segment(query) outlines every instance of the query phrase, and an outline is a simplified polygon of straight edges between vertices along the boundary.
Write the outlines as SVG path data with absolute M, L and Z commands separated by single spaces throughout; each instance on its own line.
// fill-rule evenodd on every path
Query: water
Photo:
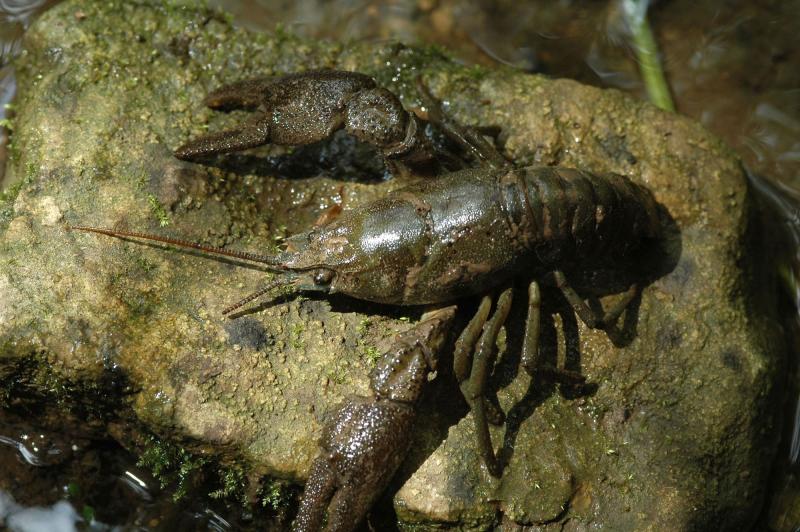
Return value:
M 697 3 L 689 0 L 656 3 L 649 13 L 677 110 L 699 121 L 722 138 L 741 155 L 762 206 L 764 222 L 779 235 L 781 303 L 792 351 L 790 392 L 785 403 L 786 430 L 776 466 L 770 503 L 761 520 L 761 526 L 793 531 L 800 526 L 800 481 L 796 480 L 800 455 L 800 390 L 797 359 L 799 334 L 800 278 L 800 55 L 796 21 L 800 20 L 800 0 L 776 0 Z M 271 30 L 277 23 L 306 37 L 376 41 L 392 39 L 438 43 L 452 50 L 464 62 L 488 65 L 505 64 L 522 70 L 575 79 L 596 86 L 617 88 L 644 99 L 645 93 L 618 2 L 540 2 L 429 0 L 297 0 L 218 0 L 214 2 L 233 13 L 238 24 L 257 30 Z M 78 422 L 65 425 L 58 416 L 44 415 L 22 419 L 7 411 L 0 413 L 0 461 L 5 472 L 0 478 L 0 518 L 10 527 L 13 516 L 45 515 L 68 526 L 106 528 L 115 525 L 146 529 L 166 525 L 223 530 L 254 526 L 252 517 L 239 510 L 198 497 L 180 511 L 171 502 L 172 491 L 160 489 L 158 483 L 106 434 Z M 18 50 L 20 37 L 34 15 L 54 2 L 0 0 L 0 119 L 15 88 L 8 60 Z

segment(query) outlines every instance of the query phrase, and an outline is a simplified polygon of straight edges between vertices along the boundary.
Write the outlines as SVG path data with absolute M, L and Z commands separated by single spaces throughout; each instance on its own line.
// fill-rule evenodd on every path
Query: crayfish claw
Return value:
M 217 154 L 229 153 L 259 146 L 267 143 L 270 139 L 270 128 L 267 119 L 263 116 L 257 116 L 237 128 L 201 136 L 189 141 L 174 151 L 175 157 L 182 160 L 193 161 Z
M 394 342 L 384 354 L 371 374 L 371 397 L 350 396 L 325 424 L 320 444 L 322 452 L 314 461 L 293 528 L 294 532 L 306 532 L 320 530 L 322 515 L 327 508 L 327 524 L 323 530 L 343 532 L 353 530 L 364 517 L 374 501 L 386 488 L 409 448 L 417 403 L 428 375 L 436 366 L 439 352 L 445 343 L 456 308 L 452 306 L 426 314 L 423 320 L 409 330 L 396 336 Z
M 325 456 L 319 456 L 313 462 L 302 500 L 299 508 L 297 517 L 293 523 L 292 532 L 316 532 L 321 530 L 326 508 L 333 495 L 336 488 L 336 481 L 334 472 Z
M 328 70 L 318 70 L 278 77 L 268 77 L 244 80 L 223 86 L 209 93 L 205 100 L 206 106 L 219 111 L 243 110 L 258 111 L 260 115 L 239 127 L 199 137 L 188 142 L 175 151 L 175 157 L 184 160 L 193 161 L 207 156 L 238 151 L 270 143 L 283 146 L 304 145 L 323 140 L 342 128 L 358 139 L 379 148 L 392 167 L 407 165 L 424 168 L 434 160 L 434 152 L 415 115 L 405 110 L 399 98 L 388 90 L 378 87 L 373 79 L 363 74 Z
M 212 109 L 225 112 L 235 110 L 255 110 L 262 103 L 264 96 L 270 85 L 274 83 L 274 77 L 266 77 L 260 78 L 249 79 L 225 85 L 209 93 L 204 100 L 205 105 Z

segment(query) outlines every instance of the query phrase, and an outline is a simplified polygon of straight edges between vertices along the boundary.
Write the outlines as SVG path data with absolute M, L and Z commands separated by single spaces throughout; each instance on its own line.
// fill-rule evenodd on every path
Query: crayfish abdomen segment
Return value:
M 649 190 L 618 174 L 596 175 L 579 170 L 559 167 L 530 167 L 517 170 L 526 207 L 521 224 L 526 245 L 548 269 L 570 269 L 581 264 L 587 266 L 586 259 L 601 257 L 621 261 L 646 240 L 658 238 L 661 232 L 656 202 Z

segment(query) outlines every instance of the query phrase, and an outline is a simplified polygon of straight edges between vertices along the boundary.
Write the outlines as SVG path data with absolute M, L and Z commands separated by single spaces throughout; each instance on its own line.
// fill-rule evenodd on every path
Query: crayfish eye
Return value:
M 334 277 L 334 273 L 332 270 L 324 269 L 319 269 L 314 272 L 313 279 L 314 283 L 318 285 L 326 285 L 330 284 Z

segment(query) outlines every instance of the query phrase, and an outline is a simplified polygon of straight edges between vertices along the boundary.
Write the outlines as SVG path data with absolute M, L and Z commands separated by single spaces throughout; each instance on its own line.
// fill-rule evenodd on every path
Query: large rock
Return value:
M 259 286 L 268 274 L 187 253 L 63 230 L 66 223 L 126 227 L 255 251 L 274 249 L 276 239 L 306 227 L 339 200 L 349 209 L 398 185 L 381 179 L 376 155 L 344 138 L 294 151 L 270 147 L 221 159 L 216 167 L 180 163 L 170 152 L 192 136 L 228 126 L 242 117 L 212 113 L 201 106 L 204 94 L 221 83 L 320 67 L 365 71 L 402 96 L 407 107 L 418 105 L 413 82 L 419 74 L 461 122 L 498 127 L 504 152 L 520 164 L 553 164 L 624 174 L 651 188 L 678 226 L 665 274 L 646 287 L 622 340 L 579 324 L 554 293 L 546 292 L 548 316 L 543 349 L 552 357 L 564 348 L 597 390 L 575 398 L 516 370 L 524 299 L 518 294 L 515 315 L 506 328 L 494 383 L 510 422 L 493 435 L 509 462 L 501 481 L 489 477 L 476 454 L 473 424 L 447 370 L 441 372 L 423 406 L 418 441 L 399 477 L 404 483 L 394 498 L 398 516 L 405 523 L 449 523 L 482 530 L 499 520 L 576 530 L 600 527 L 617 530 L 745 529 L 762 502 L 767 467 L 774 450 L 773 407 L 783 345 L 773 317 L 772 279 L 758 267 L 759 251 L 744 175 L 736 157 L 699 125 L 620 94 L 504 69 L 467 68 L 435 52 L 394 45 L 344 45 L 306 42 L 285 34 L 261 35 L 232 28 L 226 18 L 187 3 L 67 1 L 48 12 L 30 29 L 18 67 L 20 91 L 13 140 L 12 191 L 0 208 L 0 371 L 10 382 L 24 373 L 29 386 L 78 393 L 124 380 L 128 416 L 166 439 L 246 461 L 252 471 L 301 481 L 307 473 L 325 415 L 349 393 L 365 392 L 375 344 L 416 317 L 419 311 L 369 305 L 346 299 L 296 298 L 232 321 L 222 318 L 221 309 Z M 374 182 L 355 182 L 362 172 Z

